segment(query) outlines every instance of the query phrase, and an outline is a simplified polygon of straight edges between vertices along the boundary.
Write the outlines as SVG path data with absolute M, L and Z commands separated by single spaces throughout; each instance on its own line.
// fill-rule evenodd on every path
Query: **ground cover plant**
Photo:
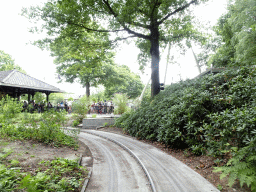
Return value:
M 0 116 L 0 139 L 6 141 L 0 144 L 3 145 L 9 145 L 8 142 L 13 142 L 26 140 L 54 147 L 69 147 L 75 150 L 77 150 L 79 146 L 77 137 L 79 133 L 76 129 L 70 131 L 63 128 L 67 121 L 66 112 L 46 111 L 39 115 L 40 114 L 21 113 L 22 107 L 18 101 L 7 96 L 1 100 L 0 105 L 1 105 Z M 0 146 L 0 191 L 56 191 L 79 191 L 82 183 L 87 174 L 86 169 L 78 165 L 77 160 L 70 160 L 62 158 L 57 158 L 53 160 L 42 162 L 32 166 L 38 167 L 35 173 L 32 174 L 23 170 L 20 166 L 19 160 L 15 159 L 7 159 L 14 151 L 10 148 Z M 29 157 L 34 159 L 34 154 Z M 29 153 L 27 150 L 25 153 Z
M 77 160 L 70 160 L 62 158 L 56 158 L 53 160 L 44 160 L 40 162 L 36 165 L 37 169 L 33 172 L 26 172 L 19 161 L 14 159 L 12 160 L 7 160 L 7 158 L 13 151 L 9 148 L 0 148 L 0 185 L 0 191 L 4 192 L 7 191 L 26 191 L 30 192 L 49 191 L 64 191 L 62 192 L 71 191 L 80 191 L 84 179 L 87 175 L 86 168 L 79 165 Z
M 143 101 L 141 107 L 137 110 L 125 114 L 116 121 L 116 125 L 123 128 L 127 133 L 138 138 L 161 142 L 173 148 L 188 149 L 197 155 L 206 154 L 220 159 L 227 157 L 232 160 L 225 166 L 233 169 L 216 169 L 222 171 L 226 170 L 223 176 L 230 175 L 231 177 L 230 186 L 234 179 L 240 179 L 242 186 L 245 182 L 254 191 L 255 181 L 255 172 L 251 173 L 248 168 L 241 173 L 241 166 L 246 166 L 255 169 L 255 164 L 256 150 L 251 143 L 255 143 L 256 137 L 256 96 L 256 72 L 254 67 L 241 67 L 234 69 L 228 69 L 223 72 L 216 75 L 209 75 L 191 80 L 183 81 L 168 87 L 153 99 L 148 99 Z M 245 155 L 248 150 L 252 151 Z M 232 151 L 235 147 L 237 150 Z M 248 157 L 251 160 L 247 161 Z

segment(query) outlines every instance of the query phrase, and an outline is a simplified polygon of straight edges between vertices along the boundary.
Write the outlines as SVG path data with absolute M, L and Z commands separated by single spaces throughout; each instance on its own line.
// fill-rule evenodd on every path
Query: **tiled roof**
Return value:
M 7 86 L 18 87 L 34 89 L 47 91 L 54 92 L 62 92 L 59 88 L 55 87 L 37 79 L 23 73 L 19 71 L 15 70 L 10 70 L 12 71 L 0 71 L 0 86 Z
M 0 82 L 2 82 L 4 78 L 6 78 L 12 71 L 13 70 L 9 71 L 0 71 Z

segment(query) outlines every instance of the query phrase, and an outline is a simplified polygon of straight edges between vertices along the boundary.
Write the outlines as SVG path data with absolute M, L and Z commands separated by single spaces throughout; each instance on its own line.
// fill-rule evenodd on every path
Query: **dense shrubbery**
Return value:
M 137 110 L 124 115 L 116 121 L 116 125 L 121 127 L 131 135 L 143 139 L 147 139 L 161 142 L 173 147 L 182 148 L 190 148 L 192 152 L 198 155 L 206 153 L 213 156 L 218 156 L 225 155 L 233 146 L 238 148 L 247 147 L 250 142 L 256 138 L 256 70 L 252 67 L 243 67 L 238 69 L 230 69 L 216 75 L 209 75 L 192 80 L 185 81 L 169 86 L 152 100 L 143 102 L 142 106 Z

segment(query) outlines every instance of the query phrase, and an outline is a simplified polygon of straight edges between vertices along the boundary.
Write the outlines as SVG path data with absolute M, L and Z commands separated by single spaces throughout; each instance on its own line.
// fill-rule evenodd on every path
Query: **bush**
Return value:
M 89 98 L 88 98 L 85 96 L 83 97 L 78 100 L 73 102 L 72 105 L 72 112 L 77 114 L 82 117 L 80 118 L 83 119 L 86 115 L 88 112 L 90 108 L 90 102 Z
M 114 112 L 114 114 L 122 114 L 128 111 L 130 108 L 127 106 L 128 98 L 126 94 L 115 94 L 113 99 L 113 103 L 118 107 L 115 107 Z
M 179 148 L 184 148 L 188 147 L 195 153 L 199 155 L 207 152 L 213 155 L 223 155 L 222 150 L 226 149 L 225 145 L 229 140 L 231 145 L 240 147 L 246 145 L 244 140 L 254 138 L 253 129 L 255 129 L 255 116 L 256 110 L 255 106 L 256 90 L 256 72 L 253 67 L 249 68 L 243 67 L 239 69 L 230 69 L 216 75 L 210 75 L 191 80 L 182 81 L 176 84 L 166 87 L 166 89 L 152 99 L 143 100 L 141 107 L 137 110 L 133 112 L 127 113 L 124 116 L 117 120 L 117 124 L 124 128 L 125 131 L 134 136 L 143 139 L 148 139 L 161 142 L 167 145 Z
M 0 132 L 0 137 L 5 138 L 7 137 L 13 139 L 30 139 L 39 141 L 50 145 L 59 146 L 63 145 L 73 147 L 76 149 L 78 146 L 77 136 L 79 132 L 77 130 L 69 131 L 65 130 L 62 128 L 65 123 L 66 113 L 64 112 L 59 112 L 52 111 L 48 112 L 44 112 L 41 117 L 41 120 L 38 122 L 33 121 L 33 116 L 30 121 L 24 119 L 24 122 L 17 125 L 11 124 L 7 124 L 3 123 Z
M 9 120 L 10 120 L 15 117 L 20 113 L 21 113 L 23 104 L 16 99 L 12 98 L 11 97 L 7 95 L 7 96 L 2 98 L 0 102 L 0 111 L 1 117 L 0 121 L 5 123 Z

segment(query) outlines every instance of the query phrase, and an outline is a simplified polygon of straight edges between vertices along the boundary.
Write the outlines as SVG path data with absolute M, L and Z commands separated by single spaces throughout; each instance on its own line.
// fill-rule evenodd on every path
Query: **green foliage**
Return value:
M 49 103 L 50 101 L 53 106 L 57 106 L 58 103 L 61 103 L 61 101 L 64 101 L 64 94 L 62 93 L 51 93 L 49 96 Z
M 12 98 L 11 97 L 7 95 L 7 96 L 2 98 L 0 102 L 0 123 L 5 123 L 9 122 L 12 118 L 16 117 L 22 110 L 22 106 L 23 104 L 16 99 Z
M 80 121 L 75 119 L 72 124 L 73 127 L 75 127 L 79 125 L 80 123 Z
M 220 155 L 224 153 L 220 152 L 226 148 L 225 144 L 229 141 L 232 145 L 241 146 L 245 146 L 245 139 L 250 139 L 254 137 L 253 129 L 255 128 L 255 93 L 256 73 L 254 68 L 241 68 L 237 70 L 231 69 L 219 74 L 206 76 L 199 79 L 189 80 L 172 85 L 168 87 L 158 96 L 152 100 L 144 100 L 140 108 L 134 112 L 126 114 L 117 121 L 127 132 L 134 136 L 146 139 L 157 140 L 171 146 L 182 148 L 188 147 L 197 154 L 208 152 L 213 155 Z
M 9 138 L 14 140 L 17 139 L 30 139 L 39 141 L 50 145 L 59 146 L 68 146 L 76 148 L 78 147 L 77 138 L 78 133 L 77 130 L 71 131 L 66 131 L 62 128 L 65 124 L 66 118 L 66 112 L 58 112 L 50 111 L 43 113 L 39 122 L 33 118 L 33 115 L 29 116 L 21 123 L 17 125 L 11 124 L 7 124 L 3 123 L 0 132 L 0 137 L 5 138 Z
M 26 73 L 25 71 L 21 69 L 21 67 L 17 65 L 15 65 L 14 59 L 8 54 L 1 50 L 0 51 L 0 71 L 7 71 L 15 69 L 24 73 Z
M 95 84 L 100 77 L 94 76 L 100 74 L 108 78 L 100 69 L 102 61 L 105 61 L 105 57 L 108 57 L 108 50 L 112 49 L 118 41 L 136 37 L 136 44 L 141 51 L 139 60 L 142 67 L 143 68 L 147 62 L 150 54 L 151 57 L 152 69 L 157 78 L 152 78 L 153 84 L 153 95 L 159 94 L 159 80 L 158 73 L 159 63 L 160 53 L 159 48 L 163 47 L 167 44 L 179 44 L 180 47 L 185 47 L 180 43 L 185 39 L 192 39 L 200 42 L 201 35 L 195 28 L 192 23 L 193 18 L 188 10 L 190 6 L 199 4 L 209 0 L 199 0 L 193 1 L 185 0 L 159 1 L 151 3 L 146 0 L 135 0 L 131 1 L 125 0 L 115 1 L 87 0 L 81 1 L 75 0 L 71 1 L 59 0 L 53 0 L 47 3 L 42 7 L 32 7 L 29 9 L 23 9 L 23 15 L 34 21 L 42 21 L 42 27 L 38 29 L 35 26 L 31 31 L 47 31 L 47 37 L 34 43 L 42 48 L 50 44 L 52 55 L 57 57 L 56 63 L 61 65 L 57 69 L 58 73 L 71 81 L 77 78 L 84 84 L 90 84 L 93 79 Z M 111 40 L 110 36 L 111 32 L 116 32 L 116 38 Z M 101 26 L 103 22 L 105 26 Z
M 40 92 L 36 92 L 34 96 L 35 103 L 41 103 L 46 101 L 46 95 L 45 94 Z
M 73 191 L 75 190 L 78 191 L 82 184 L 83 180 L 87 173 L 84 167 L 79 166 L 76 160 L 71 160 L 60 158 L 56 158 L 55 160 L 49 161 L 42 161 L 39 165 L 41 171 L 38 171 L 36 175 L 32 176 L 31 174 L 27 173 L 21 173 L 19 169 L 11 169 L 0 163 L 0 191 L 4 192 L 18 190 L 25 190 L 28 192 L 32 192 L 47 191 L 51 192 L 58 191 L 60 192 Z
M 127 106 L 128 98 L 126 94 L 115 94 L 113 99 L 113 103 L 118 107 L 115 107 L 114 112 L 114 114 L 122 114 L 128 111 L 129 110 L 131 109 Z
M 216 54 L 212 57 L 210 62 L 215 66 L 233 66 L 244 65 L 242 66 L 255 65 L 256 63 L 256 59 L 255 55 L 256 49 L 256 45 L 255 41 L 256 35 L 256 31 L 254 30 L 256 6 L 256 2 L 253 0 L 233 0 L 229 2 L 228 8 L 228 12 L 220 18 L 218 24 L 215 28 L 215 32 L 222 38 L 223 45 L 217 50 Z
M 109 75 L 113 76 L 112 81 L 111 79 L 111 84 L 107 83 L 105 85 L 105 89 L 104 93 L 107 98 L 111 98 L 115 93 L 122 93 L 127 95 L 129 99 L 130 98 L 134 98 L 138 97 L 141 93 L 143 89 L 144 85 L 143 85 L 139 76 L 131 71 L 127 66 L 123 65 L 121 66 L 116 66 L 115 68 L 115 72 L 113 72 L 110 74 Z
M 17 176 L 19 173 L 20 172 L 19 169 L 10 169 L 6 168 L 6 166 L 0 163 L 0 191 L 5 192 L 10 191 L 16 187 L 18 182 L 17 177 Z
M 216 169 L 223 172 L 224 176 L 229 175 L 231 186 L 237 177 L 240 181 L 241 185 L 246 184 L 255 191 L 256 172 L 255 167 L 256 152 L 255 147 L 255 143 L 256 133 L 255 129 L 256 121 L 256 72 L 255 67 L 242 67 L 238 68 L 228 69 L 216 75 L 209 75 L 199 78 L 180 82 L 167 87 L 158 95 L 153 99 L 144 99 L 139 109 L 124 114 L 116 120 L 116 126 L 122 127 L 129 134 L 138 138 L 161 142 L 169 146 L 180 148 L 188 148 L 197 155 L 205 154 L 213 156 L 219 159 L 216 163 L 220 163 L 223 156 L 234 156 L 225 167 Z
M 86 117 L 86 115 L 90 108 L 90 99 L 88 97 L 84 96 L 78 100 L 77 100 L 72 103 L 72 112 L 76 114 L 74 117 L 78 117 L 79 121 L 83 120 L 82 119 Z
M 249 188 L 250 186 L 252 191 L 256 191 L 256 150 L 255 145 L 256 147 L 256 141 L 255 136 L 252 140 L 248 140 L 248 145 L 245 147 L 239 149 L 235 148 L 231 148 L 229 152 L 235 153 L 234 154 L 234 156 L 230 159 L 226 165 L 227 166 L 219 167 L 215 167 L 214 173 L 215 172 L 222 172 L 220 177 L 221 179 L 228 176 L 229 178 L 229 186 L 231 187 L 237 179 L 239 179 L 241 188 L 245 183 Z

